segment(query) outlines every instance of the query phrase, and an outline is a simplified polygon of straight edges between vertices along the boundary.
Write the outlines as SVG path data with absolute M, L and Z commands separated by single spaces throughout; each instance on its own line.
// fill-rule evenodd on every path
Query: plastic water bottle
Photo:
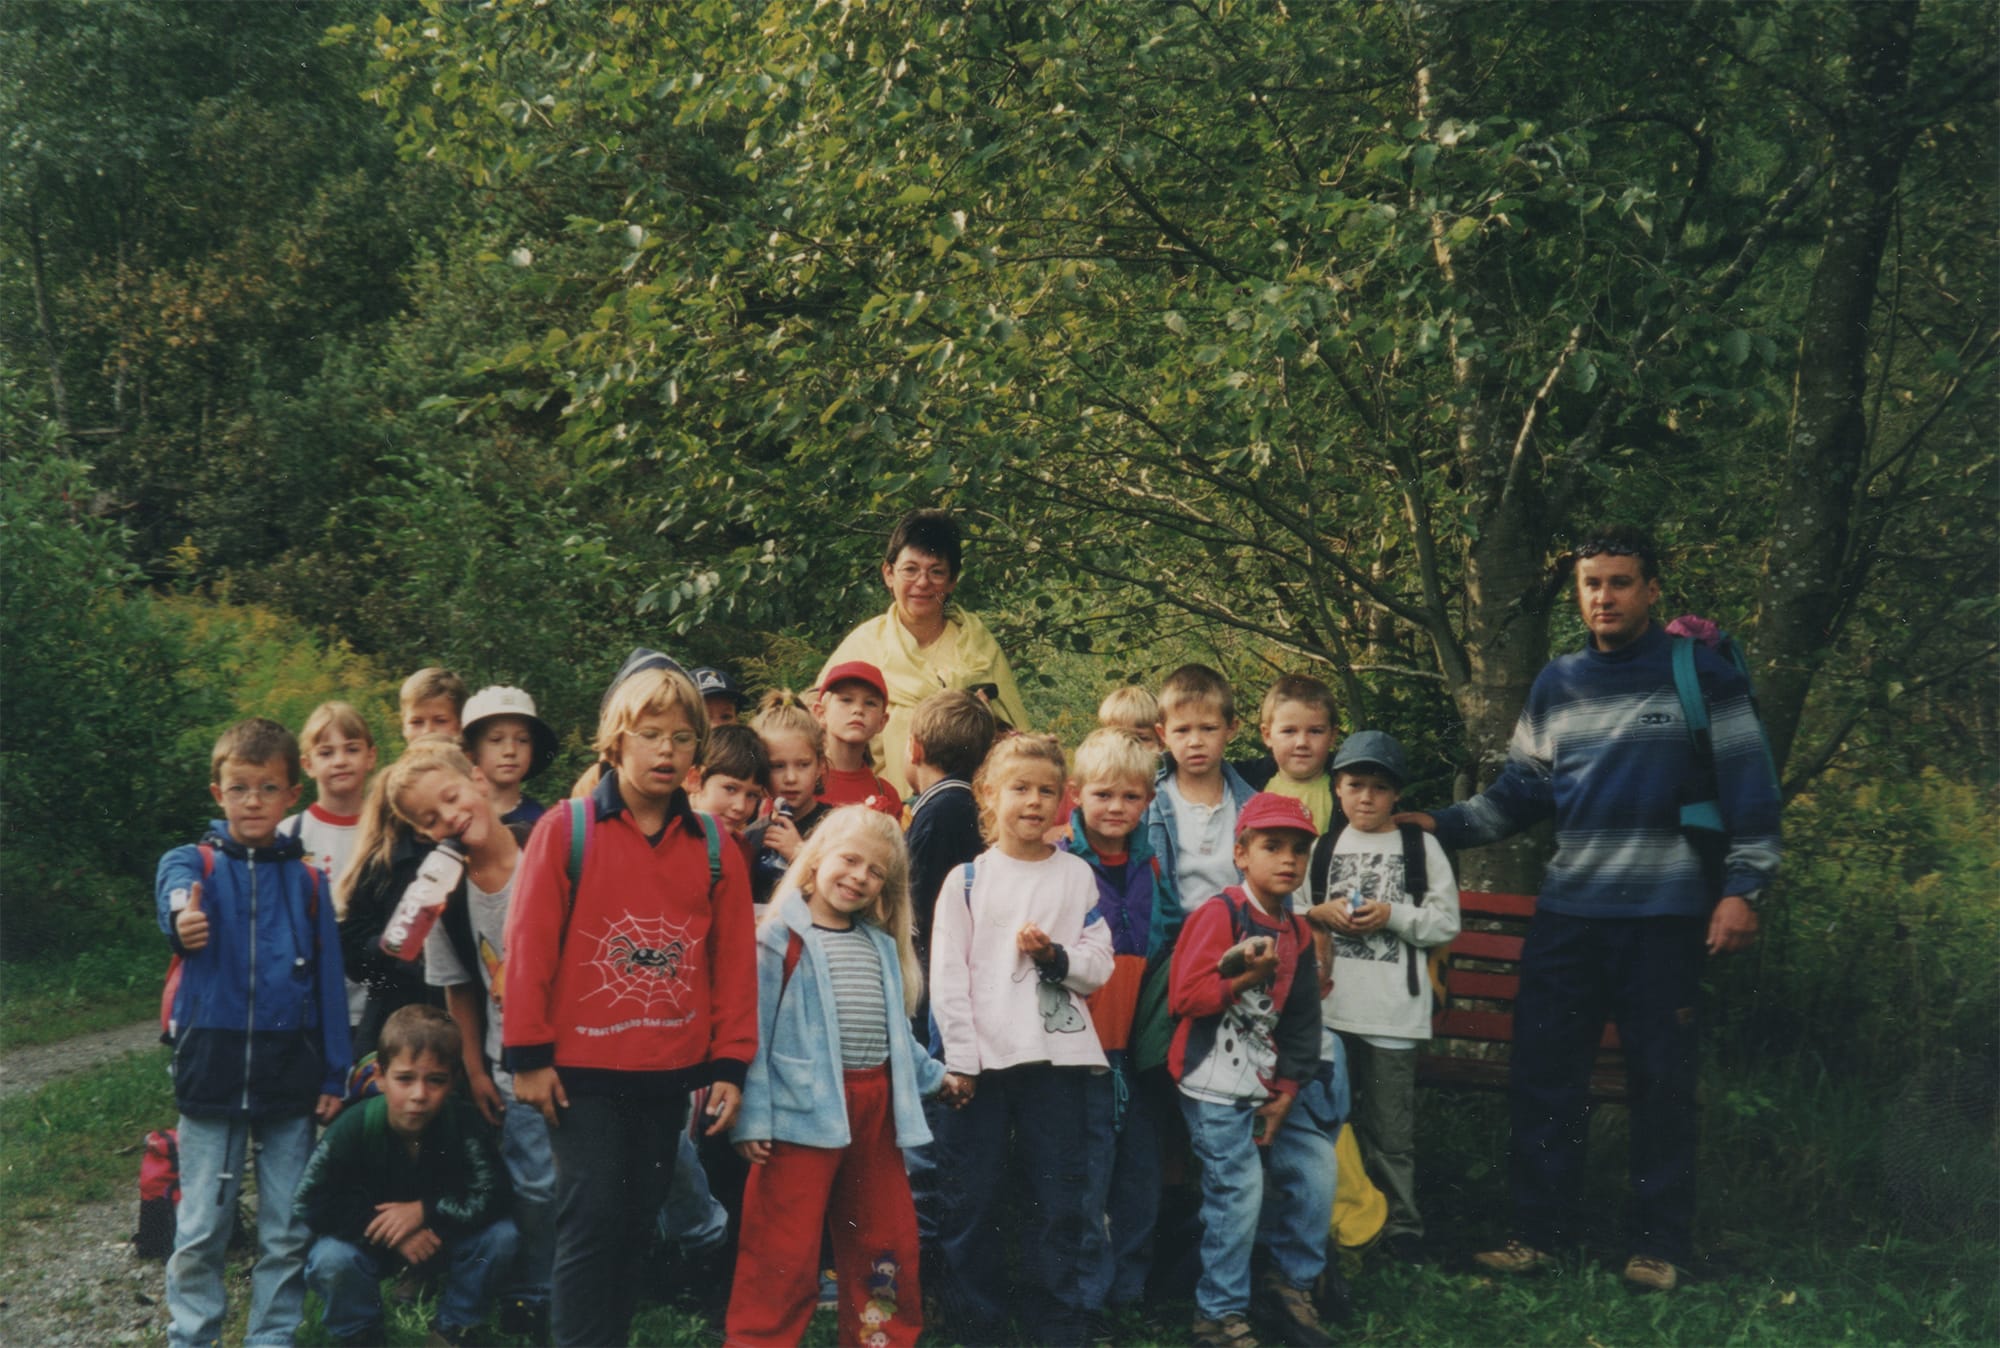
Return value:
M 454 839 L 445 839 L 437 844 L 423 862 L 416 876 L 405 889 L 379 941 L 380 948 L 387 955 L 406 962 L 414 961 L 420 956 L 428 935 L 463 876 L 467 856 Z

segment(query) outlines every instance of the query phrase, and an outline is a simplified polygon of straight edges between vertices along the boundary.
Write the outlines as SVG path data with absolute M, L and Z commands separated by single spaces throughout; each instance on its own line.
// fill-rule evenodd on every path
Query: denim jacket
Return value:
M 776 896 L 777 914 L 760 925 L 757 936 L 759 1019 L 758 1048 L 744 1083 L 741 1111 L 732 1133 L 733 1141 L 778 1141 L 823 1148 L 842 1148 L 852 1143 L 845 1095 L 837 1008 L 826 956 L 811 935 L 812 921 L 806 900 L 796 889 Z M 900 963 L 893 938 L 880 928 L 865 922 L 857 925 L 870 936 L 882 964 L 896 1145 L 905 1149 L 929 1143 L 932 1136 L 921 1109 L 921 1097 L 935 1093 L 943 1083 L 945 1067 L 916 1043 L 906 1010 Z M 783 975 L 786 952 L 794 933 L 804 945 L 788 983 Z
M 1145 839 L 1152 852 L 1161 859 L 1165 881 L 1178 895 L 1180 884 L 1177 861 L 1178 829 L 1173 802 L 1164 787 L 1176 770 L 1169 757 L 1155 779 L 1154 795 L 1144 820 Z M 1181 904 L 1161 905 L 1149 943 L 1154 958 L 1171 953 L 1187 914 Z M 1234 765 L 1225 762 L 1222 768 L 1225 788 L 1239 810 L 1256 792 Z M 1197 896 L 1195 902 L 1200 903 L 1207 896 Z

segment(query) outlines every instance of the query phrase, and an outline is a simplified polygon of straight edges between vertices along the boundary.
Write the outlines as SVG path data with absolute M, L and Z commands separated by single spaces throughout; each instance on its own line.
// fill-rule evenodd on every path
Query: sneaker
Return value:
M 1511 1237 L 1501 1249 L 1477 1253 L 1472 1257 L 1478 1266 L 1488 1271 L 1505 1275 L 1519 1275 L 1555 1267 L 1557 1262 L 1554 1256 Z
M 1642 1291 L 1667 1292 L 1674 1290 L 1678 1283 L 1678 1269 L 1670 1262 L 1653 1256 L 1635 1255 L 1628 1260 L 1622 1273 L 1623 1280 L 1631 1288 Z
M 1230 1312 L 1217 1320 L 1198 1318 L 1193 1321 L 1191 1328 L 1191 1339 L 1196 1348 L 1261 1348 L 1244 1316 Z
M 1309 1294 L 1303 1290 L 1292 1286 L 1273 1270 L 1267 1270 L 1261 1278 L 1251 1309 L 1260 1327 L 1277 1342 L 1296 1348 L 1329 1348 L 1333 1341 L 1320 1325 L 1318 1313 Z
M 502 1335 L 515 1338 L 526 1338 L 538 1343 L 544 1342 L 548 1339 L 549 1309 L 546 1302 L 532 1302 L 520 1297 L 507 1297 L 500 1300 L 496 1326 Z

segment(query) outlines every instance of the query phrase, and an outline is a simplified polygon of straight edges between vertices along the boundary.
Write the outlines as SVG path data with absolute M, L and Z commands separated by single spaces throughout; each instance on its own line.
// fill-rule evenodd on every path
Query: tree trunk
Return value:
M 1834 630 L 1859 486 L 1867 465 L 1870 439 L 1865 410 L 1866 370 L 1881 263 L 1898 184 L 1914 130 L 1904 105 L 1918 3 L 1914 0 L 1880 3 L 1864 0 L 1851 6 L 1856 27 L 1843 100 L 1832 137 L 1829 217 L 1802 324 L 1792 415 L 1755 624 L 1755 652 L 1762 709 L 1781 771 L 1796 739 L 1811 683 L 1838 635 Z
M 32 293 L 35 305 L 37 326 L 47 368 L 55 419 L 66 435 L 70 425 L 61 366 L 61 354 L 46 282 L 43 245 L 37 203 L 31 194 L 28 203 L 27 234 L 28 238 Z

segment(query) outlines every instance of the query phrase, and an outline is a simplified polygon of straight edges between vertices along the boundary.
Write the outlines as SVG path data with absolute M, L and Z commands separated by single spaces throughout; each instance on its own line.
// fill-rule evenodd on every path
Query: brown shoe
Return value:
M 1252 1310 L 1260 1328 L 1275 1340 L 1292 1348 L 1330 1348 L 1334 1341 L 1322 1328 L 1312 1298 L 1305 1290 L 1293 1287 L 1273 1270 L 1266 1270 L 1260 1279 Z
M 1242 1315 L 1230 1313 L 1217 1320 L 1198 1318 L 1191 1325 L 1191 1339 L 1196 1348 L 1261 1348 L 1248 1323 Z
M 1668 1292 L 1674 1290 L 1678 1283 L 1678 1269 L 1670 1262 L 1653 1256 L 1635 1255 L 1628 1260 L 1621 1277 L 1629 1287 L 1639 1291 Z
M 1520 1275 L 1555 1267 L 1557 1263 L 1555 1257 L 1515 1238 L 1511 1238 L 1500 1249 L 1476 1253 L 1473 1260 L 1478 1266 L 1488 1271 L 1505 1275 Z

